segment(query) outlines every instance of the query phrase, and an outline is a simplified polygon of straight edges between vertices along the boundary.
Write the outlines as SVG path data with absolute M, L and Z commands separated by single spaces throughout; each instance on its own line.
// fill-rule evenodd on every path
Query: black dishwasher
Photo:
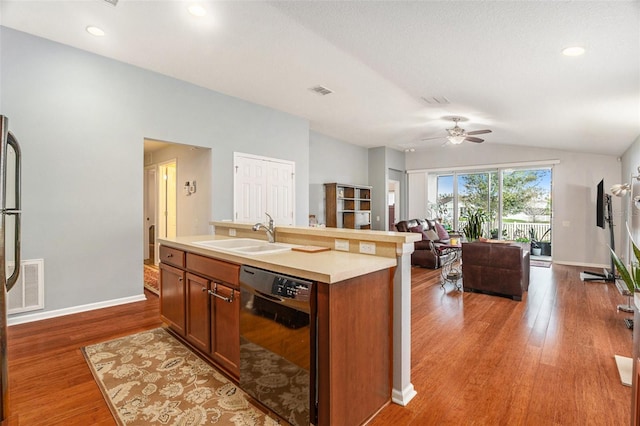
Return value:
M 241 388 L 292 425 L 303 426 L 316 423 L 316 341 L 315 286 L 313 282 L 249 266 L 242 266 L 240 272 L 241 299 L 240 328 L 240 384 Z

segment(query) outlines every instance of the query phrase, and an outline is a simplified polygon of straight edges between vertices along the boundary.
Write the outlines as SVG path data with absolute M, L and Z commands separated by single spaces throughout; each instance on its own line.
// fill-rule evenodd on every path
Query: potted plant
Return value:
M 462 231 L 468 241 L 474 241 L 481 237 L 483 232 L 483 227 L 487 220 L 487 216 L 485 212 L 481 209 L 475 210 L 469 210 L 468 214 L 463 218 L 466 220 L 466 224 L 463 226 Z
M 537 236 L 537 234 L 534 227 L 529 228 L 529 238 L 531 242 L 531 251 L 532 255 L 537 256 L 541 255 L 541 248 L 540 241 Z
M 620 277 L 625 283 L 629 291 L 633 293 L 640 288 L 640 267 L 638 266 L 640 262 L 640 250 L 632 239 L 631 233 L 627 226 L 627 231 L 629 235 L 629 239 L 631 243 L 633 252 L 636 260 L 628 269 L 614 251 L 614 250 L 610 248 L 612 258 L 615 266 Z

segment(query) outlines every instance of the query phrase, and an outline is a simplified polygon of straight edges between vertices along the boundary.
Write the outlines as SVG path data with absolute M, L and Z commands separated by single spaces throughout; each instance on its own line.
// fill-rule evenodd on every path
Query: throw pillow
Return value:
M 423 236 L 425 236 L 427 240 L 435 241 L 439 241 L 440 239 L 439 235 L 438 234 L 435 230 L 431 229 L 428 230 L 423 232 Z
M 409 231 L 415 233 L 422 233 L 423 229 L 422 226 L 415 226 L 410 228 L 409 227 Z
M 449 240 L 449 234 L 441 224 L 437 222 L 435 222 L 435 229 L 440 240 Z
M 422 239 L 425 240 L 438 241 L 439 239 L 438 235 L 435 231 L 430 229 L 425 231 L 422 226 L 416 226 L 411 228 L 410 227 L 410 232 L 417 233 L 421 233 L 422 235 Z

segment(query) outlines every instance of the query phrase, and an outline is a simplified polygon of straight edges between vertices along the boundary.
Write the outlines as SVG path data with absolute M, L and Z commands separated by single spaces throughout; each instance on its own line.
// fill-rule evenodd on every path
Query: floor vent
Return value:
M 33 260 L 24 260 L 21 264 L 21 272 L 17 282 L 8 293 L 7 298 L 7 314 L 13 314 L 44 309 L 44 259 L 35 259 Z M 11 274 L 15 265 L 8 262 L 8 266 L 7 277 Z

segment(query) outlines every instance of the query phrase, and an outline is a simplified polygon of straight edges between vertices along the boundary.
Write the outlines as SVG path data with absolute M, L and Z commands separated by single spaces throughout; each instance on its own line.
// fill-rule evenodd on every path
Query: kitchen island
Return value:
M 391 381 L 393 360 L 393 285 L 397 261 L 395 257 L 362 254 L 332 250 L 313 253 L 293 251 L 252 255 L 208 248 L 198 244 L 203 241 L 231 238 L 218 232 L 225 227 L 216 227 L 216 235 L 161 239 L 161 307 L 163 318 L 177 334 L 203 353 L 236 380 L 238 376 L 239 352 L 239 323 L 238 270 L 242 264 L 317 282 L 312 308 L 317 316 L 316 339 L 317 345 L 312 365 L 317 365 L 317 424 L 364 424 L 392 399 Z M 407 234 L 384 235 L 393 244 L 405 245 Z M 234 223 L 236 236 L 259 238 L 265 233 L 250 233 L 243 235 L 243 225 Z M 290 239 L 309 240 L 293 232 Z M 286 243 L 284 233 L 278 233 L 278 241 Z M 223 288 L 223 292 L 215 297 L 207 297 Z M 318 245 L 319 239 L 310 238 L 313 244 Z M 232 299 L 234 303 L 220 302 L 225 299 Z

